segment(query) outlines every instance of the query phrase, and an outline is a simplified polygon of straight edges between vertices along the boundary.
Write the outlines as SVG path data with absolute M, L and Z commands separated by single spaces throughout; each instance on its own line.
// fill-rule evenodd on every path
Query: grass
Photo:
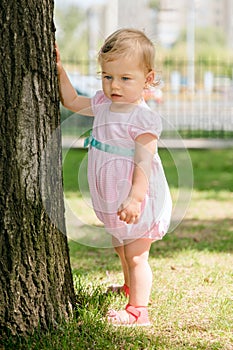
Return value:
M 221 191 L 233 191 L 232 171 L 233 159 L 233 153 L 232 149 L 207 150 L 199 149 L 195 150 L 189 150 L 189 154 L 191 158 L 194 175 L 194 190 L 206 191 L 209 193 L 213 193 Z M 78 173 L 81 163 L 83 168 L 85 168 L 85 162 L 87 154 L 86 150 L 80 150 L 72 149 L 65 153 L 64 162 L 64 185 L 66 196 L 71 193 L 75 193 L 75 196 L 79 196 L 78 175 Z M 174 165 L 174 161 L 171 157 L 176 158 L 177 162 L 182 161 L 182 157 L 187 157 L 185 153 L 181 150 L 174 150 L 171 155 L 166 149 L 161 149 L 159 153 L 162 160 L 170 187 L 177 188 L 177 171 Z
M 233 344 L 233 226 L 232 206 L 233 200 L 233 183 L 232 175 L 233 151 L 229 150 L 190 150 L 190 156 L 193 163 L 194 183 L 191 202 L 181 223 L 161 241 L 154 243 L 151 250 L 150 261 L 154 276 L 153 288 L 151 297 L 150 314 L 153 321 L 152 327 L 144 329 L 136 328 L 115 328 L 106 324 L 102 318 L 108 308 L 120 308 L 126 305 L 125 297 L 106 294 L 107 286 L 113 283 L 122 283 L 122 275 L 118 259 L 111 248 L 97 247 L 97 241 L 92 240 L 102 229 L 87 204 L 86 209 L 80 210 L 84 203 L 79 192 L 77 177 L 79 165 L 85 157 L 86 151 L 69 150 L 64 160 L 64 179 L 66 199 L 73 211 L 77 212 L 83 223 L 77 227 L 69 222 L 70 229 L 80 233 L 75 240 L 70 240 L 70 254 L 76 291 L 78 296 L 77 310 L 80 316 L 56 330 L 52 330 L 46 334 L 38 334 L 26 339 L 9 339 L 4 349 L 35 349 L 62 350 L 69 349 L 152 350 L 205 350 L 233 350 Z M 171 155 L 165 150 L 161 150 L 161 155 L 173 196 L 177 193 L 178 176 Z

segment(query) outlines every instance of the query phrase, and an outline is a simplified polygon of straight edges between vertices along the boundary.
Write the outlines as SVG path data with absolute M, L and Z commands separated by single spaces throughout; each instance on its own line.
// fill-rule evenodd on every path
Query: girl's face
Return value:
M 146 74 L 144 70 L 140 65 L 138 60 L 131 57 L 121 57 L 113 61 L 103 62 L 102 67 L 102 84 L 103 90 L 106 96 L 114 103 L 134 104 L 139 102 L 142 96 L 142 93 L 146 82 L 152 82 L 154 79 L 154 73 L 152 70 L 150 73 Z

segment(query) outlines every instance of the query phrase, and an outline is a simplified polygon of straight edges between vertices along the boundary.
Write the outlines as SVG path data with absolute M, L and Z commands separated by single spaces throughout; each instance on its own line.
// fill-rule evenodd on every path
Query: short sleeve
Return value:
M 130 122 L 129 131 L 129 133 L 133 140 L 135 140 L 138 136 L 143 134 L 145 133 L 149 133 L 155 135 L 158 140 L 160 136 L 162 131 L 162 122 L 160 114 L 144 107 L 143 108 L 139 108 L 134 116 Z
M 109 103 L 110 101 L 105 95 L 103 91 L 102 90 L 98 90 L 94 96 L 93 96 L 91 100 L 92 110 L 95 116 L 97 114 L 98 110 L 98 109 L 102 104 Z

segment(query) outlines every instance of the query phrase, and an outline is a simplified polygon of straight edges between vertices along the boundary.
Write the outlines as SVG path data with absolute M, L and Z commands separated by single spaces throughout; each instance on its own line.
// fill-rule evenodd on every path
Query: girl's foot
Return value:
M 110 310 L 107 314 L 107 319 L 110 324 L 117 326 L 149 326 L 151 325 L 148 314 L 148 310 L 147 307 L 135 307 L 129 304 L 128 303 L 125 309 L 125 310 L 116 311 L 114 310 Z
M 110 292 L 114 293 L 119 294 L 123 293 L 126 297 L 129 297 L 129 287 L 125 284 L 122 286 L 113 286 L 115 285 L 108 287 L 107 292 L 107 293 Z

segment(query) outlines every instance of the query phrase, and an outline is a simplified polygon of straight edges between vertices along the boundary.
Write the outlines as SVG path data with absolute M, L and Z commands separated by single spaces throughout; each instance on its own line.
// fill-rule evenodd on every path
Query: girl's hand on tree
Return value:
M 131 197 L 128 197 L 120 206 L 118 210 L 117 215 L 118 215 L 120 220 L 125 222 L 128 224 L 137 224 L 139 220 L 141 212 L 141 202 L 140 202 L 135 199 Z
M 60 75 L 62 71 L 63 67 L 62 68 L 62 64 L 61 62 L 59 49 L 57 43 L 55 43 L 56 56 L 56 60 L 58 73 Z

